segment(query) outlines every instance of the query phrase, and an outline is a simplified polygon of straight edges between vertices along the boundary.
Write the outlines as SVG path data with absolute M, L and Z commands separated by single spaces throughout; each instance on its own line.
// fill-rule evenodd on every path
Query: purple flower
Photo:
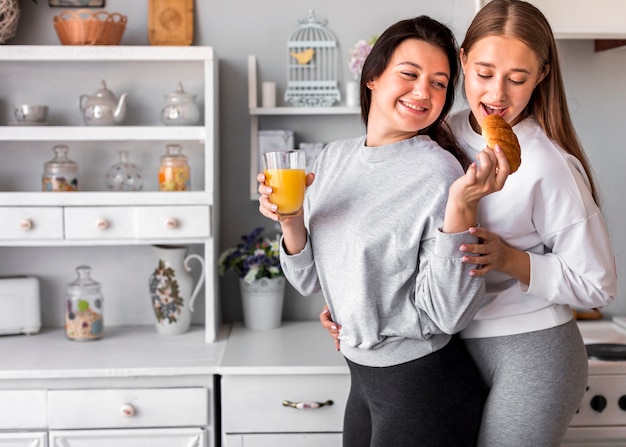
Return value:
M 230 248 L 221 253 L 218 262 L 218 266 L 220 275 L 225 274 L 228 270 L 232 270 L 241 278 L 250 283 L 257 279 L 264 278 L 274 278 L 284 276 L 280 264 L 280 254 L 279 245 L 280 235 L 276 235 L 273 240 L 263 235 L 264 227 L 257 227 L 250 233 L 241 237 L 242 242 L 238 243 L 235 247 Z

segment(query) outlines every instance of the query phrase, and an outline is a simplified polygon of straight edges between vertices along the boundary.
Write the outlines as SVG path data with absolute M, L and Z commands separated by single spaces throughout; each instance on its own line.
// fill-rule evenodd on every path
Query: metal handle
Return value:
M 324 402 L 293 402 L 286 400 L 281 404 L 284 406 L 294 408 L 300 410 L 312 409 L 316 409 L 325 406 L 330 406 L 334 404 L 333 400 L 328 400 Z

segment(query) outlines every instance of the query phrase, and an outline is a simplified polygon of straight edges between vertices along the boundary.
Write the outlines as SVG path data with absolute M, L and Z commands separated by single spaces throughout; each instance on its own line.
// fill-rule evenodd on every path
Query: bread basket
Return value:
M 127 17 L 118 13 L 109 13 L 105 11 L 101 11 L 93 12 L 88 9 L 79 9 L 74 11 L 68 10 L 61 13 L 53 18 L 53 24 L 60 41 L 64 45 L 119 45 L 126 26 Z

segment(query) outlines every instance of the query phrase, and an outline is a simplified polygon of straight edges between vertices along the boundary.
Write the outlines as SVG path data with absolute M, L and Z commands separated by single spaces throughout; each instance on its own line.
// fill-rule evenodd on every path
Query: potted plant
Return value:
M 264 235 L 264 227 L 256 227 L 251 233 L 241 236 L 241 242 L 221 253 L 218 262 L 218 270 L 221 276 L 230 271 L 235 272 L 239 278 L 243 306 L 244 320 L 245 325 L 251 329 L 271 329 L 280 326 L 286 281 L 279 260 L 279 247 L 280 233 L 273 238 Z
M 346 105 L 350 107 L 358 106 L 360 101 L 359 94 L 359 83 L 363 66 L 367 57 L 371 51 L 378 37 L 379 36 L 372 36 L 367 41 L 363 39 L 357 41 L 353 47 L 348 50 L 348 65 L 354 80 L 346 83 Z

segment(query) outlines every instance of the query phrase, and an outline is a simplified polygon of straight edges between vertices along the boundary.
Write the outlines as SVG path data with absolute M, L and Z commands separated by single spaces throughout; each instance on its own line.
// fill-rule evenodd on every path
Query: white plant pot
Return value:
M 240 287 L 242 298 L 244 321 L 244 325 L 248 328 L 254 330 L 262 330 L 273 329 L 279 327 L 281 323 L 285 288 L 286 282 L 284 276 L 272 279 L 264 278 L 257 280 L 252 283 L 247 283 L 240 277 Z

